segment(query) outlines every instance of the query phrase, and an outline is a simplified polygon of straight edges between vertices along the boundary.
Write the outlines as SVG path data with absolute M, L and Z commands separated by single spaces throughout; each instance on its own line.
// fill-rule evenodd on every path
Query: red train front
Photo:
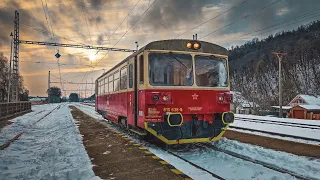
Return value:
M 96 82 L 96 110 L 109 120 L 119 124 L 132 131 L 141 135 L 151 134 L 168 144 L 178 144 L 200 142 L 206 142 L 218 140 L 222 136 L 228 125 L 234 121 L 234 116 L 230 109 L 230 104 L 232 101 L 232 96 L 229 92 L 230 87 L 229 82 L 229 73 L 227 51 L 225 48 L 208 42 L 189 40 L 165 40 L 150 43 L 121 62 L 113 68 L 98 78 Z

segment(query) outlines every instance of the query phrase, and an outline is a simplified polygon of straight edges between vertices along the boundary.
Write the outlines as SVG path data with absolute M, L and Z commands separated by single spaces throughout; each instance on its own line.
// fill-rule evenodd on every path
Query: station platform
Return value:
M 79 126 L 80 133 L 83 137 L 83 143 L 91 161 L 94 166 L 93 169 L 95 175 L 103 179 L 119 179 L 142 180 L 144 179 L 157 180 L 171 179 L 170 180 L 192 179 L 174 167 L 153 154 L 145 148 L 140 146 L 120 132 L 113 129 L 84 113 L 72 105 L 72 116 Z

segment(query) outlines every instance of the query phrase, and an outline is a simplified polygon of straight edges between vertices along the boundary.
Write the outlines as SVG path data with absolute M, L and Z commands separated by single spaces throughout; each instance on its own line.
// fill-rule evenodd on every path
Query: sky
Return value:
M 296 28 L 301 25 L 320 19 L 320 0 L 230 0 L 226 1 L 220 0 L 95 0 L 0 0 L 0 52 L 9 58 L 10 54 L 10 34 L 13 30 L 14 12 L 18 11 L 20 15 L 20 40 L 24 40 L 87 45 L 132 49 L 136 49 L 136 41 L 142 47 L 152 41 L 167 39 L 192 39 L 192 34 L 197 34 L 199 39 L 217 44 L 227 48 L 242 44 L 254 38 L 264 38 L 271 34 Z M 48 71 L 51 71 L 51 86 L 63 87 L 63 94 L 68 96 L 72 91 L 81 92 L 81 98 L 93 94 L 93 85 L 80 85 L 60 83 L 60 75 L 62 82 L 82 82 L 93 83 L 96 78 L 131 54 L 130 53 L 79 49 L 71 48 L 20 44 L 20 66 L 19 70 L 24 79 L 25 85 L 32 96 L 45 96 L 48 85 Z M 58 51 L 61 55 L 58 66 L 58 59 L 54 56 Z

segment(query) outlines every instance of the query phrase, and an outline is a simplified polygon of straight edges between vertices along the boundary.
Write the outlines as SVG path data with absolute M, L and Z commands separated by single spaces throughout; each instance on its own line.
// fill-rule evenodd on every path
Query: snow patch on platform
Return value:
M 1 161 L 0 166 L 0 179 L 3 178 L 7 180 L 14 179 L 70 179 L 86 180 L 94 178 L 96 180 L 98 179 L 92 170 L 92 165 L 82 143 L 82 138 L 79 133 L 79 131 L 74 124 L 73 119 L 68 106 L 63 103 L 60 108 L 54 111 L 45 118 L 34 125 L 32 124 L 57 105 L 47 105 L 35 106 L 36 112 L 40 109 L 45 110 L 45 111 L 36 115 L 34 114 L 27 114 L 15 119 L 15 123 L 13 125 L 6 127 L 6 131 L 1 132 L 1 134 L 11 138 L 12 135 L 23 130 L 25 133 L 8 147 L 0 152 L 0 157 Z M 6 139 L 2 138 L 2 142 Z

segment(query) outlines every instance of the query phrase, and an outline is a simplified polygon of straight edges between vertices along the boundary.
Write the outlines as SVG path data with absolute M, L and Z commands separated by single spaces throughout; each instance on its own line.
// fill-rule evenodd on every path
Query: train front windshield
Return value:
M 226 59 L 213 56 L 194 55 L 194 60 L 195 68 L 193 67 L 192 58 L 193 57 L 189 54 L 159 53 L 150 53 L 148 57 L 149 61 L 149 81 L 150 85 L 159 86 L 192 86 L 195 82 L 198 87 L 228 87 L 228 77 L 227 64 Z M 193 70 L 195 70 L 195 79 L 193 76 Z
M 196 81 L 197 86 L 206 87 L 228 87 L 228 77 L 227 64 L 226 59 L 213 56 L 207 56 L 195 55 L 194 59 L 195 63 L 195 67 Z
M 192 60 L 192 56 L 188 54 L 183 54 L 163 53 L 150 53 L 148 57 L 149 61 L 149 81 L 151 85 L 160 86 L 193 86 Z

